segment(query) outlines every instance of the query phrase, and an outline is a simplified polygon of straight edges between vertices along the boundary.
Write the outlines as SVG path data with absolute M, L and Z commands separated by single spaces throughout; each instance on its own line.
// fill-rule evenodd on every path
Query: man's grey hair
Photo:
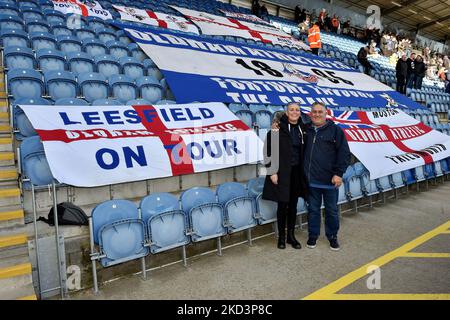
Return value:
M 272 122 L 276 122 L 279 123 L 281 119 L 281 117 L 286 113 L 283 111 L 279 111 L 275 112 L 273 117 Z
M 315 106 L 318 105 L 322 106 L 325 110 L 327 110 L 327 106 L 323 103 L 318 101 L 316 102 L 315 102 L 312 104 L 311 109 Z

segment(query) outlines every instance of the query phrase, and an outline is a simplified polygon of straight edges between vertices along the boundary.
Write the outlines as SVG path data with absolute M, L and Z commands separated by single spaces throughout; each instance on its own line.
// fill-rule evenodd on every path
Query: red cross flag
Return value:
M 85 0 L 87 1 L 75 0 L 53 0 L 54 10 L 59 11 L 65 14 L 72 13 L 81 15 L 86 17 L 89 16 L 93 16 L 98 17 L 105 20 L 108 19 L 112 19 L 112 16 L 108 10 L 103 9 L 101 5 L 97 1 L 93 1 Z

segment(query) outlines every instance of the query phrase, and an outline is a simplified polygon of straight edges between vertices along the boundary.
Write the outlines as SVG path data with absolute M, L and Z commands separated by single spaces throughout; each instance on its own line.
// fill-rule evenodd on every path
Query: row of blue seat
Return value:
M 14 69 L 9 71 L 7 75 L 8 91 L 9 95 L 14 99 L 29 98 L 33 99 L 43 97 L 46 93 L 53 101 L 63 98 L 70 98 L 83 97 L 89 102 L 93 102 L 94 100 L 112 97 L 124 103 L 127 101 L 140 97 L 154 103 L 162 99 L 166 88 L 165 81 L 162 85 L 156 78 L 149 76 L 141 76 L 134 81 L 131 77 L 119 74 L 114 74 L 107 78 L 103 74 L 92 72 L 81 73 L 76 76 L 73 73 L 61 71 L 50 71 L 45 74 L 45 81 L 42 80 L 41 72 L 31 69 Z

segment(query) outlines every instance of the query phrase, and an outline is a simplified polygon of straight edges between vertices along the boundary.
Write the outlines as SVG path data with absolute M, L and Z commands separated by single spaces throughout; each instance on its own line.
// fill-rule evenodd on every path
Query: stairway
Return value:
M 36 300 L 32 279 L 32 267 L 29 258 L 27 242 L 28 238 L 25 231 L 24 216 L 18 182 L 18 171 L 16 166 L 13 148 L 13 143 L 8 106 L 8 101 L 5 90 L 4 75 L 3 68 L 0 66 L 0 177 L 0 300 L 22 299 L 29 300 Z

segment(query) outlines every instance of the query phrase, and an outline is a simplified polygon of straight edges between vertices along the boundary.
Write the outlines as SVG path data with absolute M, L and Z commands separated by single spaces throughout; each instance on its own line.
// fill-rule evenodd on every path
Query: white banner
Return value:
M 184 32 L 190 32 L 195 34 L 199 34 L 196 26 L 189 21 L 181 17 L 164 13 L 141 9 L 114 5 L 112 6 L 119 12 L 121 16 L 121 20 L 125 21 L 129 21 L 136 22 L 168 29 L 171 29 Z
M 53 175 L 59 182 L 81 187 L 90 187 L 202 172 L 237 166 L 262 160 L 262 152 L 263 142 L 222 103 L 208 103 L 206 104 L 172 105 L 120 106 L 21 106 L 42 140 L 49 165 Z
M 369 112 L 355 111 L 334 112 L 330 110 L 331 119 L 344 130 L 351 151 L 363 164 L 370 171 L 370 178 L 374 179 L 441 160 L 450 156 L 450 137 L 429 127 L 398 109 L 388 109 L 384 111 Z
M 204 35 L 216 35 L 241 37 L 247 39 L 252 39 L 256 41 L 261 41 L 267 43 L 278 44 L 284 46 L 295 47 L 304 50 L 310 50 L 309 46 L 287 34 L 280 30 L 278 30 L 270 25 L 255 24 L 247 21 L 242 21 L 232 18 L 214 15 L 209 13 L 192 10 L 175 6 L 170 6 L 173 8 L 183 14 L 195 24 L 196 24 Z
M 249 14 L 245 14 L 236 12 L 232 12 L 220 9 L 220 10 L 224 15 L 228 17 L 242 20 L 246 20 L 252 22 L 269 25 L 269 26 L 272 25 L 268 22 L 254 15 Z
M 96 1 L 67 0 L 53 0 L 54 10 L 59 11 L 65 14 L 71 13 L 80 15 L 85 16 L 93 16 L 101 18 L 105 20 L 108 19 L 112 19 L 112 16 L 108 10 L 103 9 L 101 5 Z

